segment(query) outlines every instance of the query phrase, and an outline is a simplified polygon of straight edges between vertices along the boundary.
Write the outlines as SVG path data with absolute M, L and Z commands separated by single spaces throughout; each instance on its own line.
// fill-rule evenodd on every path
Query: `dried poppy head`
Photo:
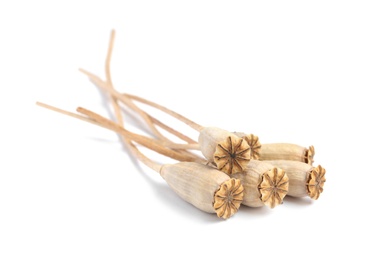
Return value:
M 218 169 L 230 175 L 236 173 L 241 172 L 244 170 L 250 159 L 250 148 L 244 139 L 238 138 L 234 138 L 230 135 L 227 139 L 219 143 L 214 154 L 214 161 L 216 164 Z
M 307 192 L 310 197 L 311 198 L 317 200 L 323 191 L 324 184 L 326 180 L 325 175 L 326 171 L 323 167 L 319 166 L 313 168 L 308 175 L 307 180 Z
M 228 180 L 221 184 L 220 188 L 216 192 L 214 197 L 215 199 L 213 205 L 218 217 L 225 219 L 230 217 L 237 212 L 243 200 L 243 193 L 244 189 L 242 185 L 240 180 L 231 178 L 233 179 Z
M 244 187 L 244 196 L 242 204 L 252 207 L 261 207 L 265 205 L 272 208 L 282 203 L 283 198 L 285 197 L 288 191 L 288 177 L 283 170 L 276 168 L 272 165 L 263 161 L 251 160 L 248 165 L 246 171 L 232 175 L 232 177 L 240 179 L 242 184 Z
M 210 127 L 206 127 L 200 132 L 199 139 L 200 149 L 206 159 L 210 162 L 214 162 L 219 170 L 224 172 L 229 175 L 241 172 L 245 170 L 247 165 L 250 160 L 250 148 L 245 140 L 227 131 L 218 128 Z
M 315 150 L 313 146 L 310 146 L 309 148 L 305 150 L 304 158 L 304 162 L 310 165 L 312 165 L 314 161 Z
M 262 202 L 271 208 L 273 208 L 278 205 L 282 204 L 283 199 L 286 195 L 288 191 L 289 185 L 289 178 L 282 169 L 278 168 L 273 168 L 267 172 L 263 174 L 261 182 L 259 186 L 260 193 L 261 197 Z

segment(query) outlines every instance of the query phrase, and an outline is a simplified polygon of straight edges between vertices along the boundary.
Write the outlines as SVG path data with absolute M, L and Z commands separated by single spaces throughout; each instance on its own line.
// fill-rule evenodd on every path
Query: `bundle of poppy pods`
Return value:
M 237 212 L 241 204 L 251 207 L 261 207 L 266 206 L 274 208 L 282 203 L 286 195 L 294 197 L 308 197 L 317 200 L 322 192 L 325 181 L 325 169 L 320 166 L 312 166 L 315 152 L 313 146 L 307 147 L 287 143 L 261 144 L 257 135 L 228 131 L 214 127 L 204 127 L 178 113 L 156 103 L 134 95 L 120 93 L 114 89 L 111 79 L 110 70 L 110 63 L 114 40 L 115 32 L 112 31 L 106 62 L 106 81 L 84 70 L 80 70 L 96 85 L 109 96 L 116 115 L 116 121 L 110 120 L 80 106 L 77 110 L 79 114 L 66 111 L 42 103 L 36 102 L 41 106 L 103 127 L 118 133 L 129 150 L 135 157 L 152 169 L 160 174 L 170 187 L 183 199 L 203 211 L 210 213 L 216 213 L 218 217 L 225 219 L 229 218 Z M 135 102 L 143 103 L 160 110 L 183 122 L 199 132 L 198 142 L 167 125 L 140 108 Z M 124 122 L 123 117 L 124 109 L 130 109 L 141 116 L 155 137 L 152 138 L 134 133 L 124 128 Z M 144 155 L 137 147 L 136 143 L 178 161 L 178 163 L 161 165 Z M 179 144 L 171 140 L 160 131 L 158 127 L 185 141 Z M 192 152 L 198 149 L 204 157 Z

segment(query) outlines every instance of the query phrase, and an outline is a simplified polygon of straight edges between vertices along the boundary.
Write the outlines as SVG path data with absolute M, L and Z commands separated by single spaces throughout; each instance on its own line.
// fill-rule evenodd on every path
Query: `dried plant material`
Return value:
M 216 128 L 207 127 L 205 128 L 184 117 L 177 113 L 155 103 L 140 99 L 152 106 L 161 110 L 176 118 L 194 128 L 195 130 L 200 131 L 199 140 L 200 146 L 192 144 L 184 145 L 176 144 L 170 141 L 166 138 L 159 137 L 167 142 L 167 146 L 173 147 L 173 145 L 177 145 L 180 149 L 184 148 L 189 149 L 200 149 L 207 160 L 219 164 L 222 171 L 229 174 L 235 173 L 243 170 L 250 159 L 250 154 L 249 145 L 242 141 L 239 144 L 239 138 L 227 131 Z M 134 97 L 130 95 L 123 95 L 111 88 L 105 85 L 103 81 L 96 76 L 83 70 L 81 71 L 86 74 L 102 89 L 108 92 L 113 97 L 117 99 L 136 112 L 141 114 L 144 118 L 149 116 L 149 122 L 154 119 L 154 118 L 139 108 L 135 109 L 135 104 L 129 102 L 128 97 Z M 238 144 L 239 146 L 230 147 L 223 143 L 219 148 L 217 144 L 232 135 L 231 140 L 234 144 Z M 165 125 L 166 129 L 171 129 L 171 133 L 178 135 L 178 132 Z M 221 155 L 222 151 L 225 152 L 229 151 L 229 154 L 225 155 Z M 217 151 L 217 156 L 214 156 L 215 151 Z M 135 97 L 133 98 L 137 99 L 139 98 Z M 210 136 L 207 134 L 213 134 Z
M 241 181 L 237 179 L 230 179 L 222 184 L 219 189 L 215 194 L 214 208 L 219 218 L 220 217 L 226 219 L 230 217 L 237 212 L 243 200 L 244 193 L 243 195 L 244 189 L 242 185 L 241 186 Z
M 314 146 L 310 146 L 307 150 L 306 148 L 305 155 L 304 162 L 310 165 L 313 165 L 315 152 Z
M 242 139 L 227 131 L 218 128 L 210 127 L 206 127 L 200 132 L 199 139 L 200 150 L 208 161 L 212 162 L 212 160 L 216 164 L 218 169 L 230 175 L 235 173 L 242 172 L 246 167 L 250 160 L 250 148 L 248 144 Z
M 243 139 L 233 139 L 230 135 L 227 139 L 219 143 L 214 154 L 214 161 L 216 164 L 218 169 L 228 174 L 234 174 L 232 173 L 242 172 L 245 168 L 249 161 L 250 153 L 250 148 Z
M 263 174 L 262 179 L 260 186 L 260 190 L 261 196 L 262 201 L 271 208 L 273 208 L 277 205 L 282 204 L 284 198 L 288 192 L 289 184 L 289 178 L 282 169 L 278 168 L 274 168 Z
M 215 213 L 220 217 L 226 219 L 230 217 L 238 211 L 243 198 L 243 189 L 240 180 L 230 179 L 231 178 L 222 172 L 208 166 L 196 163 L 188 162 L 183 162 L 171 165 L 163 165 L 161 171 L 161 175 L 173 190 L 182 198 L 196 207 L 206 212 Z
M 131 135 L 125 130 L 118 132 L 122 137 L 130 151 L 136 158 L 155 171 L 159 172 L 173 190 L 182 198 L 196 207 L 206 212 L 215 213 L 220 217 L 226 219 L 236 213 L 242 201 L 243 195 L 243 188 L 239 180 L 232 179 L 226 174 L 211 167 L 195 162 L 182 162 L 171 165 L 159 165 L 144 155 L 134 146 L 132 138 L 136 136 Z M 75 118 L 107 128 L 116 132 L 117 128 L 121 128 L 121 126 L 89 110 L 82 108 L 78 108 L 78 111 L 82 112 L 89 117 L 82 116 L 37 102 L 38 105 Z M 168 149 L 145 137 L 150 142 L 163 149 Z M 217 207 L 220 199 L 227 203 L 221 207 Z M 172 157 L 172 154 L 167 156 Z
M 217 214 L 219 218 L 227 219 L 236 213 L 242 203 L 252 207 L 267 205 L 271 208 L 281 204 L 286 194 L 293 196 L 307 196 L 317 200 L 323 191 L 325 180 L 325 169 L 320 166 L 316 167 L 311 166 L 315 152 L 313 146 L 306 148 L 291 144 L 271 144 L 261 145 L 257 136 L 240 133 L 233 134 L 229 132 L 218 128 L 204 127 L 177 113 L 153 102 L 128 94 L 122 94 L 115 90 L 112 83 L 110 72 L 110 63 L 114 39 L 114 30 L 111 38 L 105 66 L 106 81 L 81 69 L 95 84 L 108 93 L 117 119 L 117 124 L 93 112 L 83 108 L 78 108 L 78 112 L 84 115 L 75 114 L 37 102 L 41 106 L 85 121 L 108 129 L 120 134 L 125 144 L 136 158 L 155 171 L 160 173 L 171 188 L 183 199 L 203 211 Z M 199 144 L 190 138 L 160 121 L 139 108 L 133 101 L 138 101 L 156 108 L 178 119 L 199 132 Z M 154 140 L 128 131 L 124 128 L 124 122 L 122 112 L 118 102 L 121 102 L 141 116 L 157 139 Z M 191 161 L 168 165 L 160 165 L 144 155 L 135 147 L 134 142 L 141 144 L 148 148 L 180 161 Z M 172 142 L 158 130 L 158 126 L 188 143 L 180 144 Z M 187 150 L 200 149 L 208 162 Z M 272 162 L 274 166 L 265 160 L 277 160 Z
M 119 125 L 91 111 L 81 107 L 78 108 L 77 111 L 83 114 L 89 116 L 87 117 L 60 109 L 40 102 L 37 102 L 36 104 L 47 109 L 66 115 L 82 120 L 89 123 L 94 124 L 99 126 L 113 131 L 150 149 L 154 151 L 177 160 L 183 161 L 202 162 L 204 161 L 198 158 L 188 155 L 190 153 L 184 154 L 168 148 L 160 141 L 151 141 L 151 139 L 145 136 L 130 132 Z
M 295 144 L 283 143 L 272 143 L 270 144 L 263 144 L 262 151 L 260 155 L 260 160 L 290 160 L 295 161 L 304 162 L 310 165 L 312 165 L 315 152 L 313 146 L 306 148 Z
M 324 182 L 326 181 L 325 176 L 325 169 L 320 166 L 314 167 L 305 163 L 296 161 L 280 160 L 274 161 L 266 161 L 269 163 L 284 170 L 289 178 L 289 190 L 287 195 L 295 197 L 304 197 L 308 196 L 313 199 L 318 199 L 320 195 L 323 191 Z
M 307 191 L 309 196 L 313 199 L 317 200 L 322 192 L 323 192 L 323 187 L 326 180 L 325 175 L 326 172 L 324 168 L 323 168 L 319 165 L 311 170 L 310 174 L 308 175 L 307 186 Z
M 150 128 L 152 132 L 156 132 L 156 128 L 151 126 L 151 123 L 155 124 L 155 125 L 160 127 L 170 133 L 185 141 L 190 144 L 194 144 L 198 142 L 185 135 L 179 132 L 167 125 L 157 119 L 135 105 L 134 103 L 130 104 L 128 96 L 134 97 L 128 94 L 121 94 L 116 91 L 100 78 L 97 76 L 83 69 L 80 69 L 81 72 L 89 77 L 89 78 L 96 86 L 112 95 L 111 97 L 122 102 L 125 105 L 139 114 L 144 118 L 148 117 L 148 120 L 145 120 L 147 124 Z M 165 141 L 170 141 L 166 138 L 161 138 L 162 135 L 158 135 L 157 137 Z M 138 97 L 135 97 L 136 101 Z M 195 127 L 197 126 L 191 125 Z M 195 124 L 197 123 L 192 123 Z
M 247 142 L 250 147 L 251 155 L 251 159 L 258 160 L 260 160 L 261 150 L 262 152 L 262 146 L 259 140 L 259 137 L 253 134 L 249 134 L 247 135 L 244 133 L 238 132 L 234 132 L 235 135 L 242 138 Z
M 241 173 L 233 174 L 232 177 L 239 179 L 244 187 L 244 196 L 242 204 L 251 207 L 261 207 L 265 205 L 272 207 L 279 205 L 287 193 L 287 189 L 284 183 L 288 178 L 286 174 L 281 170 L 276 168 L 272 165 L 263 161 L 251 160 L 248 165 L 246 170 Z M 278 196 L 274 194 L 272 194 L 276 185 L 279 189 L 280 188 Z M 274 174 L 276 170 L 279 179 L 274 179 Z M 268 173 L 268 177 L 264 176 Z M 271 182 L 267 181 L 271 178 Z

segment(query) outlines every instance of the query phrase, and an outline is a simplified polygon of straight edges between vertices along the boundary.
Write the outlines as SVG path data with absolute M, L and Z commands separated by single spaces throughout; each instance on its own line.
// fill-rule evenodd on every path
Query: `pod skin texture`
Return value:
M 313 146 L 306 148 L 295 144 L 283 143 L 272 143 L 270 144 L 263 144 L 261 150 L 260 156 L 260 160 L 289 160 L 303 162 L 312 165 L 315 152 Z

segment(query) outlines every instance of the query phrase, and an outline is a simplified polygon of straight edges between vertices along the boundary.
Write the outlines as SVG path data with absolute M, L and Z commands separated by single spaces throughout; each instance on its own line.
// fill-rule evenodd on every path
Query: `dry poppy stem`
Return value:
M 150 138 L 140 135 L 131 132 L 103 117 L 93 112 L 83 108 L 78 108 L 78 110 L 89 117 L 84 117 L 80 115 L 67 111 L 57 108 L 37 101 L 37 105 L 59 113 L 73 117 L 102 127 L 113 131 L 126 137 L 131 139 L 136 142 L 152 150 L 164 155 L 180 161 L 184 161 L 199 162 L 203 163 L 204 160 L 196 158 L 193 156 L 186 155 L 175 151 L 171 149 L 167 148 L 166 144 L 162 144 L 159 140 L 152 141 Z
M 142 113 L 147 117 L 150 117 L 151 121 L 160 126 L 167 131 L 189 143 L 187 144 L 183 144 L 183 149 L 191 149 L 198 150 L 199 148 L 197 142 L 187 136 L 180 133 L 172 128 L 161 122 L 144 111 L 142 109 L 138 108 L 135 112 L 139 114 Z M 136 106 L 134 103 L 131 107 L 128 103 L 128 99 L 121 94 L 107 86 L 105 82 L 95 75 L 83 69 L 80 69 L 81 72 L 88 76 L 93 83 L 104 91 L 109 92 L 110 95 L 120 101 L 131 109 Z M 168 143 L 175 143 L 169 140 L 170 139 L 165 138 Z M 146 122 L 151 129 L 150 124 L 146 120 Z
M 87 117 L 64 110 L 61 109 L 41 102 L 36 102 L 36 105 L 40 106 L 47 109 L 75 118 L 89 123 L 106 128 L 106 127 L 92 119 Z
M 197 131 L 200 132 L 204 127 L 198 124 L 186 117 L 166 107 L 145 99 L 141 97 L 125 93 L 124 95 L 129 98 L 133 100 L 135 100 L 141 103 L 148 105 L 157 109 L 160 110 L 184 123 L 192 128 Z
M 115 30 L 112 29 L 109 44 L 105 65 L 105 71 L 107 80 L 107 84 L 111 90 L 115 91 L 114 90 L 111 78 L 110 69 L 110 65 L 112 54 L 114 44 L 115 34 Z M 136 106 L 132 101 L 127 99 L 132 102 L 124 103 L 136 112 L 140 114 L 146 122 L 152 131 L 161 139 L 168 141 L 168 139 L 159 132 L 155 127 L 152 121 L 150 116 L 145 112 Z M 166 108 L 161 106 L 162 111 L 163 111 L 180 120 L 184 122 L 199 132 L 204 128 L 200 125 L 177 113 Z M 79 70 L 84 73 L 92 79 L 95 79 L 96 83 L 106 83 L 101 80 L 96 76 L 82 69 Z M 114 98 L 112 103 L 115 107 L 119 105 L 114 105 L 114 101 L 119 97 L 114 97 Z M 116 117 L 121 118 L 121 113 L 119 114 L 117 113 Z M 100 87 L 106 88 L 105 87 L 100 84 Z M 158 104 L 149 104 L 153 106 Z M 125 102 L 121 98 L 120 101 Z M 111 96 L 114 94 L 110 92 Z
M 109 88 L 114 89 L 111 77 L 110 66 L 115 36 L 115 30 L 112 30 L 111 33 L 108 51 L 105 64 L 105 68 L 106 82 L 105 82 L 98 77 L 82 69 L 80 71 L 84 73 L 90 77 L 97 84 L 106 84 Z M 187 136 L 186 136 L 170 127 L 165 124 L 157 119 L 153 117 L 135 105 L 134 104 L 133 108 L 137 108 L 136 112 L 144 118 L 149 117 L 151 121 L 146 121 L 152 131 L 155 131 L 151 126 L 151 122 L 159 126 L 170 133 L 187 142 L 191 144 L 197 144 L 197 142 Z M 112 95 L 110 97 L 115 111 L 115 115 L 119 123 L 122 122 L 120 125 L 124 125 L 123 124 L 123 120 L 120 107 L 117 102 L 117 98 Z M 167 138 L 163 138 L 165 141 L 171 141 Z M 191 145 L 189 149 L 194 149 Z M 159 135 L 160 138 L 164 135 Z
M 186 136 L 181 134 L 173 129 L 167 126 L 158 120 L 148 115 L 143 111 L 135 105 L 131 108 L 137 110 L 135 111 L 145 119 L 146 117 L 150 117 L 153 122 L 160 126 L 167 131 L 176 135 L 180 138 L 184 139 L 191 142 L 192 144 L 186 146 L 185 149 L 197 149 L 197 143 L 191 139 L 186 137 Z M 115 90 L 112 83 L 110 69 L 110 65 L 115 36 L 115 32 L 116 31 L 112 30 L 110 39 L 109 44 L 105 65 L 106 82 L 96 77 L 99 82 L 105 85 L 110 89 Z M 114 108 L 115 115 L 120 126 L 123 127 L 124 121 L 122 116 L 120 107 L 117 102 L 117 98 L 112 95 L 109 97 Z M 173 148 L 181 148 L 177 151 L 185 155 L 193 157 L 195 161 L 200 161 L 200 157 L 186 150 L 181 150 L 185 147 L 180 147 L 183 145 L 177 145 L 173 142 L 169 142 L 166 146 Z M 167 143 L 170 139 L 162 139 Z M 151 125 L 148 120 L 147 123 L 150 127 Z M 154 133 L 156 129 L 152 129 Z M 122 138 L 124 139 L 124 135 Z
M 105 63 L 105 69 L 106 79 L 107 85 L 111 88 L 113 88 L 113 85 L 111 77 L 110 69 L 110 65 L 112 54 L 115 36 L 115 31 L 113 30 L 112 29 L 111 33 L 107 55 Z M 110 96 L 111 102 L 113 106 L 115 111 L 115 115 L 120 126 L 124 127 L 124 122 L 120 108 L 116 98 L 112 96 Z
M 124 137 L 133 140 L 137 142 L 141 139 L 142 142 L 139 143 L 151 149 L 168 157 L 181 161 L 199 162 L 203 164 L 204 160 L 194 156 L 190 156 L 186 154 L 180 153 L 167 147 L 168 145 L 158 140 L 154 141 L 147 137 L 138 135 L 128 131 L 119 125 L 117 125 L 113 122 L 91 111 L 81 107 L 78 107 L 77 111 L 91 118 L 100 123 L 107 128 L 116 132 L 120 134 Z M 173 148 L 178 148 L 176 144 L 172 144 Z
M 157 120 L 153 120 L 146 112 L 142 110 L 137 106 L 130 100 L 126 101 L 121 100 L 125 104 L 140 115 L 144 120 L 147 124 L 151 130 L 158 138 L 166 141 L 170 141 L 156 128 L 154 124 Z M 115 92 L 112 81 L 111 76 L 110 69 L 110 65 L 112 54 L 114 43 L 115 35 L 115 31 L 112 29 L 109 44 L 105 65 L 105 72 L 107 80 L 106 82 L 102 81 L 97 76 L 93 77 L 108 87 L 111 91 Z M 114 101 L 117 101 L 118 97 L 114 96 L 111 92 L 112 98 L 112 103 L 114 107 L 118 107 L 118 104 L 115 104 Z M 116 116 L 118 120 L 122 120 L 122 116 L 119 109 L 117 109 Z M 90 76 L 95 76 L 86 71 L 81 69 L 80 71 Z M 165 127 L 167 131 L 171 131 L 171 127 Z M 186 138 L 193 143 L 197 143 L 189 138 Z M 172 134 L 177 134 L 174 130 Z M 183 137 L 182 135 L 178 137 L 180 138 Z M 156 122 L 159 124 L 160 122 Z
M 151 123 L 151 121 L 162 127 L 162 128 L 171 133 L 182 139 L 184 139 L 191 144 L 183 146 L 185 147 L 175 146 L 184 149 L 196 149 L 199 147 L 195 141 L 164 124 L 157 119 L 150 116 L 131 102 L 127 102 L 126 105 L 132 109 L 145 119 L 146 122 L 149 126 L 153 133 L 157 134 L 157 130 Z M 101 87 L 111 89 L 109 90 L 115 91 L 112 83 L 110 69 L 110 64 L 114 42 L 115 32 L 116 31 L 112 30 L 110 40 L 107 56 L 105 64 L 105 71 L 107 82 L 102 80 L 96 76 L 83 70 L 80 70 L 88 75 L 89 75 L 95 84 Z M 110 98 L 115 110 L 115 114 L 118 121 L 123 123 L 123 119 L 121 114 L 119 105 L 118 105 L 116 96 L 112 95 L 111 94 Z M 159 133 L 158 136 L 161 139 L 167 142 L 169 147 L 172 142 Z M 195 157 L 195 155 L 186 151 L 181 151 L 182 153 L 190 155 Z M 150 120 L 147 119 L 150 118 Z
M 106 82 L 102 83 L 106 83 L 107 87 L 114 90 L 114 88 L 111 77 L 110 66 L 115 36 L 115 31 L 113 30 L 112 29 L 111 33 L 107 55 L 105 63 Z M 122 115 L 121 110 L 116 98 L 114 96 L 110 95 L 110 99 L 114 109 L 115 115 L 117 119 L 119 126 L 124 127 L 124 121 Z M 179 151 L 185 155 L 191 156 L 195 158 L 195 160 L 199 159 L 199 157 L 187 151 Z M 166 142 L 170 141 L 169 142 L 167 146 L 171 148 L 177 148 L 178 146 L 173 143 L 168 139 L 162 139 Z M 149 117 L 143 110 L 137 109 L 136 111 L 144 118 Z M 133 108 L 138 108 L 135 104 Z M 186 148 L 191 148 L 191 146 L 187 146 Z M 123 140 L 127 143 L 127 139 Z M 146 122 L 150 125 L 150 122 Z M 126 137 L 122 137 L 123 139 Z M 109 123 L 109 121 L 106 122 Z

